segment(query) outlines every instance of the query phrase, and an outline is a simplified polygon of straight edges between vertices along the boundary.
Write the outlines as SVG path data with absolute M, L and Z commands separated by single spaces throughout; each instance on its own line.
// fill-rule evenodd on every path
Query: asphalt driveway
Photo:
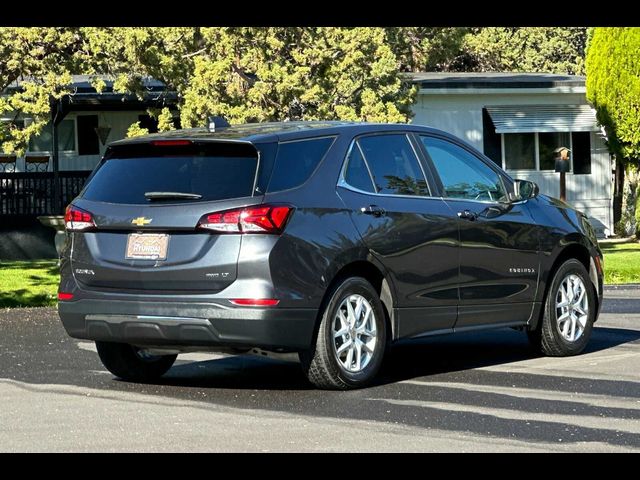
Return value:
M 53 308 L 0 311 L 0 451 L 493 451 L 640 451 L 640 288 L 607 288 L 603 311 L 585 355 L 560 359 L 534 356 L 522 331 L 506 330 L 433 338 L 391 350 L 377 386 L 352 392 L 328 392 L 311 389 L 297 364 L 244 355 L 235 357 L 212 354 L 181 355 L 164 379 L 153 386 L 116 381 L 101 365 L 92 343 L 67 337 Z

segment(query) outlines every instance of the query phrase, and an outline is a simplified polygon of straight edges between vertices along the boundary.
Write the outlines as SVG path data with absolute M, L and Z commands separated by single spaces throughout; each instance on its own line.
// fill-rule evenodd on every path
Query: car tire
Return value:
M 321 317 L 315 343 L 310 350 L 300 353 L 300 358 L 303 369 L 310 382 L 321 389 L 344 390 L 364 387 L 374 379 L 380 368 L 386 347 L 386 321 L 385 312 L 378 293 L 366 279 L 359 277 L 351 277 L 337 284 L 330 292 L 321 310 Z
M 178 355 L 164 355 L 160 356 L 144 354 L 142 350 L 132 345 L 121 343 L 96 341 L 97 352 L 104 366 L 113 374 L 123 380 L 137 382 L 145 382 L 157 379 L 163 375 L 171 368 Z
M 550 286 L 545 299 L 543 315 L 540 323 L 536 329 L 528 332 L 529 339 L 535 348 L 544 355 L 558 357 L 576 355 L 582 352 L 588 343 L 592 330 L 597 308 L 595 291 L 587 271 L 582 263 L 575 259 L 570 259 L 563 263 L 557 271 Z

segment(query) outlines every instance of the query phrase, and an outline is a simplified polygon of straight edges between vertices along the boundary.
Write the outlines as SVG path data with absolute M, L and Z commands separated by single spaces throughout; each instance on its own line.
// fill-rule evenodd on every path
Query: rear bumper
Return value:
M 208 303 L 161 303 L 88 299 L 58 303 L 58 311 L 64 327 L 70 336 L 83 339 L 129 343 L 142 346 L 207 347 L 258 347 L 266 350 L 285 351 L 298 351 L 308 349 L 312 343 L 317 314 L 316 309 L 230 308 Z

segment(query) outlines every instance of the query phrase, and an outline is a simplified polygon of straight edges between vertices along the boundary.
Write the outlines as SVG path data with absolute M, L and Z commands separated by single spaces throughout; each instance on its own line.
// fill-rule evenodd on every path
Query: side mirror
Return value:
M 516 179 L 514 183 L 514 192 L 513 196 L 512 201 L 525 201 L 529 199 L 534 198 L 539 194 L 539 188 L 537 184 L 533 182 L 526 180 L 520 180 Z

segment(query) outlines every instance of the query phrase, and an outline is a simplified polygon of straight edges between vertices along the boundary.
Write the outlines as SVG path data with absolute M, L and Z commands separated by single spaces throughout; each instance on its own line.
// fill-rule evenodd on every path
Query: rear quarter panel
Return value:
M 283 234 L 274 245 L 269 258 L 269 264 L 277 298 L 281 298 L 281 307 L 307 307 L 318 308 L 332 280 L 342 267 L 357 260 L 367 260 L 368 252 L 351 220 L 349 212 L 344 206 L 336 192 L 337 181 L 344 156 L 352 135 L 340 135 L 336 140 L 313 175 L 300 187 L 276 193 L 268 193 L 265 198 L 266 203 L 286 203 L 294 206 L 295 210 Z

